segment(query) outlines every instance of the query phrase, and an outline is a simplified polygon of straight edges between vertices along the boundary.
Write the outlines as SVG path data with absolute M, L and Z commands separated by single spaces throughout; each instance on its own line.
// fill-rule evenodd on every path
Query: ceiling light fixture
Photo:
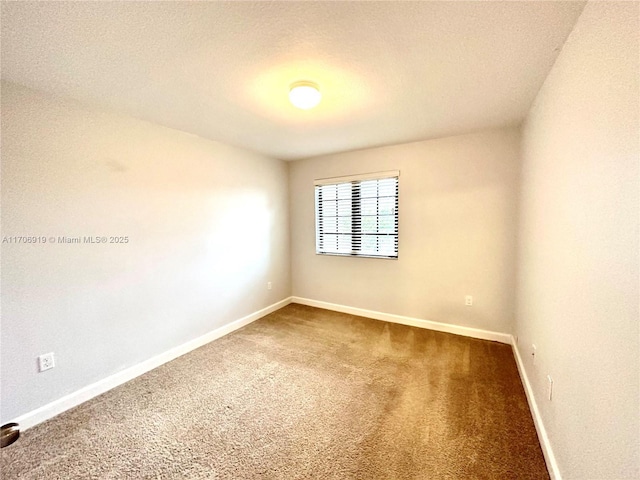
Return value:
M 302 82 L 297 82 L 291 85 L 289 95 L 290 102 L 296 107 L 300 109 L 307 110 L 313 108 L 318 105 L 321 99 L 322 95 L 319 90 L 318 85 L 312 82 L 306 81 L 300 81 Z

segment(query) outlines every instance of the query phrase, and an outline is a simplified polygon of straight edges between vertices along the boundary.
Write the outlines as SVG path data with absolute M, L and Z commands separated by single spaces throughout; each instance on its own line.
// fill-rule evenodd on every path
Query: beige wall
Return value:
M 514 270 L 519 133 L 516 129 L 498 129 L 468 135 L 333 155 L 294 162 L 290 164 L 290 192 L 293 295 L 306 298 L 394 314 L 502 332 L 511 332 L 514 312 Z M 314 179 L 400 169 L 399 197 L 399 260 L 394 260 L 315 255 Z M 465 294 L 474 295 L 474 307 L 464 307 Z
M 517 333 L 529 376 L 563 479 L 607 479 L 640 478 L 639 451 L 640 447 L 639 264 L 639 155 L 639 3 L 589 2 L 539 94 L 524 126 L 521 219 L 519 241 Z M 554 380 L 553 401 L 546 400 L 546 376 L 550 374 Z M 529 360 L 531 343 L 538 345 L 536 366 Z
M 288 176 L 285 163 L 131 118 L 108 114 L 9 84 L 2 83 L 2 236 L 129 236 L 128 244 L 91 245 L 87 244 L 2 245 L 2 282 L 1 377 L 3 422 L 31 410 L 289 296 Z M 51 371 L 36 374 L 36 356 L 54 351 L 58 365 Z M 265 287 L 268 280 L 274 282 L 271 292 Z

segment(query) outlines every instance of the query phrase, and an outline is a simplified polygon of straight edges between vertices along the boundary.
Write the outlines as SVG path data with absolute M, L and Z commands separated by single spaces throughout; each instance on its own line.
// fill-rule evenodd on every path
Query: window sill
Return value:
M 342 257 L 365 258 L 370 258 L 386 260 L 398 260 L 398 256 L 383 256 L 371 255 L 361 254 L 339 253 L 330 253 L 316 252 L 316 255 L 321 256 L 335 256 Z

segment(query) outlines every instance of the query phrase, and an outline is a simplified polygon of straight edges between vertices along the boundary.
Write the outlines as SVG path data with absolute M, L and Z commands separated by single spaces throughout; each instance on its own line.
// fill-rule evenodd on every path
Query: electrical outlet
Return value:
M 532 356 L 532 364 L 535 365 L 536 365 L 537 347 L 535 344 L 532 344 L 531 354 Z
M 465 295 L 465 305 L 468 306 L 472 306 L 473 304 L 473 297 L 471 295 L 467 295 L 466 297 Z
M 268 282 L 267 283 L 267 289 L 270 290 L 272 289 L 272 282 L 270 281 Z
M 547 377 L 547 383 L 548 381 L 547 388 L 547 396 L 549 401 L 553 400 L 552 399 L 553 380 L 551 376 L 549 374 Z
M 39 371 L 42 372 L 51 369 L 55 367 L 55 363 L 54 352 L 49 353 L 38 356 L 38 361 Z

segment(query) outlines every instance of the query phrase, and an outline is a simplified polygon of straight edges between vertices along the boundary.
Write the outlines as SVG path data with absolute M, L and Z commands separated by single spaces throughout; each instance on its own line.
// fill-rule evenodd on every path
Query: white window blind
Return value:
M 392 258 L 398 258 L 398 171 L 393 171 L 329 179 L 315 180 L 316 231 L 316 253 L 321 254 Z

